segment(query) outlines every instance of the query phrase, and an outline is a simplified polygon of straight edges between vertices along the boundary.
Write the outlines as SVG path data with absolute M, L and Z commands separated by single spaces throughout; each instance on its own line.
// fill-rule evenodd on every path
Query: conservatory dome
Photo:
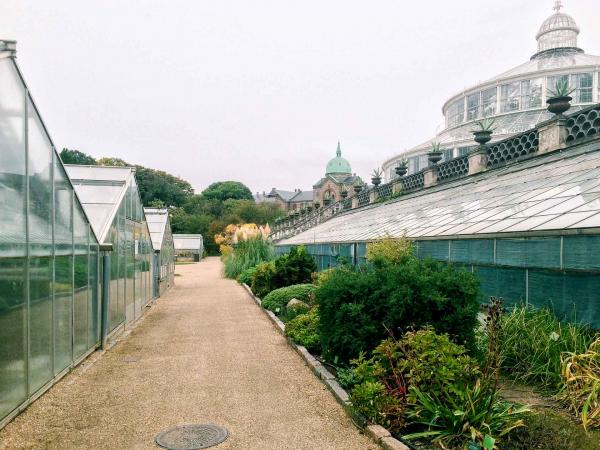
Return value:
M 577 49 L 577 37 L 580 31 L 574 19 L 570 16 L 559 11 L 561 5 L 558 1 L 555 7 L 557 12 L 545 20 L 539 30 L 536 36 L 538 44 L 538 54 L 552 49 L 567 48 Z
M 539 123 L 553 117 L 546 109 L 547 91 L 555 87 L 558 82 L 567 82 L 573 90 L 571 113 L 600 102 L 600 56 L 588 54 L 578 47 L 579 26 L 571 16 L 562 12 L 563 2 L 558 0 L 554 3 L 554 13 L 545 19 L 536 34 L 537 50 L 530 59 L 487 80 L 462 90 L 447 100 L 441 108 L 446 123 L 441 130 L 420 144 L 400 152 L 382 163 L 386 180 L 396 177 L 394 168 L 401 160 L 408 160 L 408 175 L 417 172 L 428 166 L 427 152 L 433 141 L 440 143 L 443 154 L 443 161 L 467 154 L 475 145 L 472 132 L 478 121 L 484 118 L 494 118 L 495 122 L 492 143 L 533 128 Z
M 351 174 L 351 168 L 350 164 L 346 159 L 341 156 L 341 149 L 339 141 L 336 152 L 336 157 L 332 159 L 327 163 L 326 170 L 326 175 L 335 174 Z

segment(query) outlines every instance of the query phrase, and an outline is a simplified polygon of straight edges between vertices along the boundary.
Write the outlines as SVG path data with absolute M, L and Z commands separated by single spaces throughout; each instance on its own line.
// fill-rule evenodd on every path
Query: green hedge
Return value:
M 291 299 L 295 298 L 308 304 L 312 293 L 316 290 L 316 286 L 312 284 L 299 284 L 276 289 L 271 292 L 263 299 L 262 304 L 263 307 L 278 314 L 285 314 L 286 306 Z
M 448 334 L 455 342 L 474 348 L 474 329 L 477 323 L 479 287 L 477 278 L 472 274 L 463 270 L 457 270 L 445 263 L 409 258 L 400 265 L 385 264 L 362 271 L 343 269 L 335 270 L 316 292 L 316 300 L 319 306 L 321 339 L 324 355 L 332 360 L 347 361 L 373 349 L 390 334 L 397 336 L 412 328 L 417 329 L 430 324 L 436 332 Z

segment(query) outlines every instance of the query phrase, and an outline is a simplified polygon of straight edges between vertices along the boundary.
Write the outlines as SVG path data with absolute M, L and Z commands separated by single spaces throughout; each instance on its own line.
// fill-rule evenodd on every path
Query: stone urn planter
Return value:
M 348 196 L 348 192 L 346 190 L 342 190 L 340 194 L 343 199 L 347 198 Z
M 473 131 L 474 139 L 478 144 L 483 145 L 484 145 L 491 140 L 492 132 L 492 130 L 475 130 L 477 131 Z
M 373 185 L 375 186 L 379 186 L 377 185 L 381 184 L 381 178 L 379 177 L 373 177 L 371 180 Z
M 407 172 L 407 166 L 402 164 L 399 165 L 395 167 L 395 172 L 398 177 L 403 177 Z
M 427 153 L 428 159 L 431 164 L 432 165 L 436 165 L 442 158 L 442 152 L 440 151 L 431 151 Z
M 313 206 L 312 205 L 308 205 L 307 208 L 307 212 L 310 213 L 312 212 L 313 208 Z
M 572 97 L 568 96 L 559 96 L 555 97 L 551 97 L 546 100 L 547 106 L 548 111 L 554 114 L 561 116 L 565 112 L 570 109 L 571 105 Z
M 322 205 L 318 202 L 315 202 L 314 205 L 315 210 L 318 210 L 321 206 Z
M 360 193 L 362 189 L 362 185 L 361 185 L 358 184 L 353 187 L 354 191 L 356 194 Z
M 324 206 L 329 206 L 331 203 L 331 199 L 329 198 L 327 198 L 323 200 Z

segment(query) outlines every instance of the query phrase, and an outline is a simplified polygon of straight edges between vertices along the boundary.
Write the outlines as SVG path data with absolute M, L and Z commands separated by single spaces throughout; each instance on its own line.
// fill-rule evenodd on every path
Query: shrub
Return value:
M 396 239 L 391 237 L 387 237 L 367 244 L 366 260 L 376 265 L 395 264 L 401 264 L 414 255 L 414 251 L 412 242 L 405 238 Z
M 586 352 L 580 354 L 574 353 L 563 353 L 561 362 L 562 370 L 562 381 L 564 389 L 560 396 L 565 402 L 569 404 L 571 410 L 580 418 L 585 429 L 600 427 L 600 337 L 591 344 Z
M 263 298 L 262 305 L 264 308 L 282 315 L 286 313 L 286 306 L 289 301 L 294 298 L 309 303 L 313 294 L 317 286 L 310 284 L 300 284 L 298 285 L 289 286 L 273 290 Z
M 273 277 L 273 284 L 276 288 L 299 284 L 311 283 L 311 274 L 317 270 L 316 264 L 311 256 L 302 245 L 299 247 L 293 247 L 290 252 L 279 257 L 275 262 L 275 273 Z
M 321 271 L 312 273 L 311 277 L 312 279 L 312 283 L 316 285 L 316 286 L 320 286 L 331 277 L 332 273 L 336 270 L 338 269 L 334 268 L 330 268 Z
M 249 286 L 252 284 L 252 280 L 257 270 L 257 266 L 254 266 L 247 269 L 246 269 L 239 275 L 238 280 L 240 283 L 245 284 Z
M 474 275 L 463 270 L 456 270 L 447 264 L 430 260 L 421 261 L 415 258 L 409 258 L 401 264 L 377 267 L 361 272 L 338 268 L 316 291 L 316 300 L 319 306 L 321 319 L 321 334 L 324 356 L 332 360 L 347 361 L 373 348 L 391 333 L 398 334 L 412 328 L 417 329 L 430 324 L 438 333 L 446 333 L 457 343 L 472 346 L 474 341 L 474 328 L 477 322 L 478 304 L 478 282 Z
M 259 263 L 272 260 L 274 256 L 272 246 L 261 237 L 259 236 L 240 241 L 234 246 L 233 251 L 227 254 L 224 259 L 224 271 L 226 277 L 236 279 L 245 270 L 255 266 Z
M 546 308 L 537 309 L 527 306 L 517 306 L 501 317 L 501 330 L 499 342 L 501 363 L 502 368 L 507 375 L 521 382 L 528 383 L 535 382 L 554 392 L 559 391 L 561 384 L 561 356 L 562 352 L 577 353 L 584 353 L 593 340 L 595 335 L 594 331 L 586 327 L 574 324 L 562 324 L 552 311 Z M 484 336 L 480 343 L 480 347 L 488 344 Z
M 349 372 L 343 370 L 338 373 L 344 386 L 351 387 L 351 399 L 354 409 L 376 423 L 388 427 L 398 433 L 405 425 L 405 413 L 416 400 L 416 395 L 408 387 L 416 387 L 433 395 L 454 395 L 461 392 L 465 385 L 474 384 L 480 373 L 476 361 L 467 355 L 465 348 L 451 342 L 447 335 L 438 335 L 431 328 L 408 332 L 400 340 L 388 339 L 384 341 L 374 350 L 369 360 L 362 353 L 358 359 L 352 361 L 352 368 Z
M 291 338 L 294 342 L 307 348 L 311 352 L 320 352 L 320 338 L 318 332 L 319 317 L 316 307 L 304 314 L 301 314 L 286 323 L 285 332 L 287 336 Z
M 251 289 L 255 295 L 261 298 L 265 296 L 274 289 L 272 282 L 272 278 L 275 272 L 275 265 L 273 261 L 265 263 L 257 264 L 256 270 L 253 276 L 251 284 Z

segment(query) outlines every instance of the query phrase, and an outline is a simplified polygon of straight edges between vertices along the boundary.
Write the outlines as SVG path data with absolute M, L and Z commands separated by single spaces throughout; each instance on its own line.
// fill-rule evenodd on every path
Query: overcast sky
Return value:
M 338 139 L 354 171 L 367 180 L 371 171 L 395 153 L 428 140 L 442 125 L 441 107 L 446 99 L 464 88 L 523 63 L 536 51 L 535 35 L 543 20 L 552 13 L 553 0 L 456 0 L 452 1 L 346 0 L 138 0 L 0 0 L 0 38 L 17 39 L 17 59 L 57 147 L 75 148 L 97 157 L 112 156 L 184 177 L 199 191 L 215 181 L 232 179 L 246 183 L 254 193 L 276 187 L 283 189 L 308 189 L 323 175 L 327 161 L 334 156 Z M 600 54 L 600 0 L 565 0 L 564 12 L 573 16 L 581 29 L 578 45 L 591 54 Z

